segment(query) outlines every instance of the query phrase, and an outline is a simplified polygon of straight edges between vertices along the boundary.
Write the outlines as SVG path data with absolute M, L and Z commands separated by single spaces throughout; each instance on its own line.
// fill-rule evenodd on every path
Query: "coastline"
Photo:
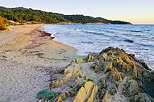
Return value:
M 153 52 L 152 36 L 147 36 L 148 34 L 149 33 L 145 31 L 147 30 L 139 29 L 140 28 L 144 27 L 152 31 L 151 27 L 150 26 L 140 25 L 116 25 L 100 25 L 91 24 L 71 25 L 67 24 L 69 25 L 53 25 L 45 26 L 44 29 L 48 32 L 55 34 L 59 38 L 54 40 L 61 42 L 65 44 L 73 47 L 77 49 L 79 49 L 78 54 L 82 56 L 84 53 L 88 54 L 88 52 L 98 52 L 108 47 L 116 47 L 124 49 L 127 53 L 131 53 L 136 55 L 138 59 L 145 61 L 151 69 L 154 69 L 153 56 Z M 76 40 L 72 40 L 71 36 L 73 36 L 79 39 Z M 144 38 L 141 36 L 146 36 L 147 42 L 144 42 Z M 83 32 L 84 33 L 83 36 L 86 36 L 81 39 L 80 40 L 80 35 L 81 37 Z M 99 27 L 104 30 L 100 31 L 96 28 Z M 88 34 L 92 34 L 94 36 L 93 37 L 88 36 Z M 70 32 L 68 31 L 72 31 L 68 36 L 66 35 Z M 117 32 L 116 36 L 115 36 L 114 32 Z M 120 29 L 118 30 L 117 28 L 121 28 L 121 31 Z M 108 39 L 114 39 L 112 40 L 106 40 Z M 125 32 L 127 34 L 122 34 Z M 91 48 L 91 45 L 95 45 L 93 46 Z M 95 39 L 99 39 L 100 40 L 95 40 Z M 100 45 L 104 45 L 104 47 L 102 46 Z M 124 28 L 128 27 L 127 28 L 127 29 Z M 112 29 L 109 28 L 111 27 Z M 101 38 L 102 36 L 102 40 Z
M 14 101 L 16 102 L 37 101 L 36 96 L 39 91 L 45 89 L 49 89 L 49 85 L 50 83 L 49 81 L 51 76 L 49 75 L 52 75 L 58 71 L 62 70 L 65 66 L 69 64 L 71 60 L 79 57 L 76 53 L 76 49 L 73 48 L 59 42 L 52 40 L 53 38 L 49 37 L 49 35 L 43 34 L 41 33 L 44 31 L 39 28 L 42 26 L 44 26 L 44 24 L 34 24 L 32 25 L 22 25 L 10 27 L 11 29 L 12 30 L 6 32 L 0 33 L 0 73 L 0 81 L 3 83 L 0 83 L 1 88 L 0 89 L 0 100 L 3 101 Z
M 51 86 L 50 84 L 51 90 L 48 92 L 52 92 L 54 96 L 49 99 L 45 97 L 41 97 L 41 98 L 40 102 L 45 102 L 49 100 L 51 101 L 58 102 L 68 101 L 69 102 L 110 102 L 114 101 L 121 102 L 152 102 L 154 101 L 153 96 L 154 98 L 154 86 L 153 81 L 154 83 L 153 75 L 154 77 L 154 72 L 150 71 L 150 70 L 146 64 L 146 63 L 139 60 L 132 54 L 127 54 L 123 49 L 117 48 L 109 47 L 105 49 L 98 53 L 94 53 L 90 54 L 85 58 L 76 59 L 71 62 L 62 72 L 58 72 L 56 76 L 55 74 L 51 80 Z M 61 94 L 56 94 L 58 92 Z M 50 95 L 45 95 L 48 96 Z
M 27 25 L 15 26 L 11 28 L 11 31 L 2 33 L 0 33 L 0 73 L 0 100 L 6 102 L 4 101 L 21 102 L 46 102 L 48 99 L 41 97 L 37 100 L 38 93 L 39 93 L 46 89 L 54 94 L 50 101 L 58 102 L 63 100 L 71 102 L 83 102 L 83 100 L 89 100 L 87 101 L 92 102 L 95 100 L 104 102 L 104 100 L 109 101 L 114 100 L 118 101 L 127 102 L 129 99 L 135 102 L 145 100 L 148 102 L 153 102 L 154 93 L 153 84 L 153 76 L 154 72 L 150 70 L 146 63 L 137 59 L 133 54 L 128 54 L 122 49 L 117 48 L 109 47 L 103 50 L 99 53 L 91 53 L 86 57 L 82 58 L 76 54 L 76 49 L 54 40 L 54 37 L 50 36 L 52 35 L 39 28 L 45 25 L 41 24 L 35 24 L 33 25 Z M 61 94 L 56 94 L 57 91 Z M 134 92 L 132 97 L 132 92 Z

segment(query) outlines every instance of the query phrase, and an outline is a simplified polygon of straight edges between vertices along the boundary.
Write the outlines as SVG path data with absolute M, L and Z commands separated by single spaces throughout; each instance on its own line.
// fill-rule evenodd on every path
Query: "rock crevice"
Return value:
M 94 53 L 90 54 L 85 58 L 77 59 L 72 61 L 67 67 L 60 75 L 60 79 L 57 80 L 51 83 L 52 90 L 58 91 L 56 90 L 58 90 L 62 92 L 62 93 L 57 100 L 57 98 L 53 101 L 62 102 L 63 100 L 71 102 L 125 102 L 154 102 L 154 74 L 147 65 L 143 62 L 137 59 L 134 55 L 130 54 L 127 54 L 124 50 L 117 48 L 109 47 L 99 53 Z M 62 98 L 65 93 L 70 93 L 68 94 L 70 95 L 67 94 L 67 98 Z

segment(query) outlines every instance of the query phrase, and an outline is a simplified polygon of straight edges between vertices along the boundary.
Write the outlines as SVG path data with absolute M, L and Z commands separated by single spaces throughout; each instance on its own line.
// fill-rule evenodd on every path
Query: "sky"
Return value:
M 36 9 L 53 12 L 67 14 L 82 14 L 88 16 L 101 17 L 112 20 L 117 20 L 128 21 L 134 24 L 154 24 L 154 0 L 0 0 L 0 6 L 11 7 L 23 7 Z

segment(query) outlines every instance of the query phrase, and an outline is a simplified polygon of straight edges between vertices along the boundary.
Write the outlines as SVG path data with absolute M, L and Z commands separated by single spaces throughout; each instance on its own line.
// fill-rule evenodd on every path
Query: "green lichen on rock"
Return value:
M 89 78 L 88 77 L 87 81 L 92 81 L 93 83 L 93 80 Z
M 43 90 L 41 91 L 37 94 L 37 98 L 45 100 L 50 100 L 61 94 L 61 92 L 56 92 L 47 90 Z

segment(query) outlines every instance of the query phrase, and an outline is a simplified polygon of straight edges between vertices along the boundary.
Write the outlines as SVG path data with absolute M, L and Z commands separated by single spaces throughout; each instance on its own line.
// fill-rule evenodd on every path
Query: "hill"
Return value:
M 8 19 L 9 20 L 17 21 L 21 23 L 29 21 L 35 21 L 41 23 L 54 23 L 65 22 L 69 22 L 69 21 L 60 16 L 55 13 L 42 11 L 40 10 L 34 10 L 30 8 L 29 9 L 20 7 L 16 8 L 10 8 L 0 7 L 0 15 Z
M 104 19 L 104 21 L 102 17 L 100 21 L 98 18 L 91 17 L 91 16 L 77 15 L 63 15 L 61 16 L 68 20 L 75 23 L 84 23 L 82 24 L 89 23 L 106 23 L 104 24 L 110 23 L 108 21 L 110 20 Z
M 30 21 L 38 23 L 42 23 L 53 24 L 65 22 L 66 23 L 83 23 L 81 24 L 90 23 L 96 23 L 113 24 L 131 24 L 131 23 L 123 21 L 114 21 L 105 19 L 101 17 L 96 17 L 80 15 L 66 15 L 57 13 L 49 12 L 38 10 L 36 10 L 29 8 L 18 7 L 14 8 L 8 8 L 0 6 L 0 15 L 9 20 L 17 21 L 21 23 L 29 22 Z

